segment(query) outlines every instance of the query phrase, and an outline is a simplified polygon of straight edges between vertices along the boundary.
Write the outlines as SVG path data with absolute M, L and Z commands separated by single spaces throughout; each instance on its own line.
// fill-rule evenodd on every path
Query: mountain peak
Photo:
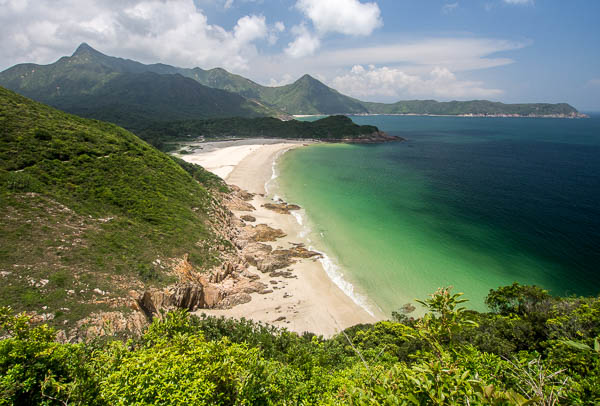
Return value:
M 318 82 L 318 80 L 308 74 L 305 74 L 297 80 L 300 82 Z
M 72 56 L 80 55 L 86 53 L 101 54 L 93 48 L 88 44 L 86 42 L 82 42 L 75 51 Z
M 321 87 L 327 87 L 327 86 L 317 79 L 313 77 L 308 74 L 305 74 L 293 83 L 296 85 L 305 86 L 307 86 L 311 88 L 316 87 L 320 88 Z

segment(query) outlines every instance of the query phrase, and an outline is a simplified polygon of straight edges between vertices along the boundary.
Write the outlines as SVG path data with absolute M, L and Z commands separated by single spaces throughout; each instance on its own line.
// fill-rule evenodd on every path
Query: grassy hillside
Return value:
M 161 320 L 155 320 L 142 337 L 123 342 L 114 339 L 88 344 L 59 344 L 53 340 L 53 332 L 44 326 L 31 325 L 26 317 L 12 315 L 9 309 L 0 309 L 0 404 L 52 404 L 121 405 L 130 404 L 217 405 L 591 405 L 600 403 L 600 298 L 560 298 L 551 296 L 540 288 L 515 284 L 490 291 L 486 301 L 491 311 L 484 313 L 464 311 L 460 294 L 454 294 L 448 289 L 440 289 L 422 303 L 429 311 L 423 318 L 413 319 L 400 312 L 393 320 L 352 327 L 328 340 L 309 333 L 301 335 L 244 320 L 238 321 L 171 313 Z
M 243 118 L 178 121 L 174 122 L 158 123 L 138 132 L 139 136 L 155 145 L 171 141 L 187 141 L 201 137 L 210 138 L 235 137 L 262 138 L 279 138 L 331 140 L 349 139 L 359 141 L 366 137 L 371 136 L 379 131 L 378 127 L 366 125 L 361 126 L 353 123 L 351 119 L 345 116 L 332 116 L 310 122 L 293 120 L 285 121 L 269 117 L 247 119 Z
M 211 204 L 211 194 L 207 188 L 223 186 L 219 180 L 196 166 L 187 169 L 199 180 L 204 180 L 206 187 L 199 183 L 172 158 L 160 152 L 125 130 L 111 124 L 76 117 L 32 101 L 0 87 L 0 271 L 0 305 L 11 305 L 17 310 L 39 310 L 44 306 L 53 309 L 67 308 L 59 314 L 53 322 L 71 321 L 110 303 L 110 298 L 122 297 L 130 288 L 167 283 L 169 279 L 163 267 L 156 260 L 164 261 L 188 253 L 192 261 L 200 268 L 211 265 L 216 259 L 200 242 L 214 240 L 206 223 Z M 104 294 L 94 293 L 97 288 Z

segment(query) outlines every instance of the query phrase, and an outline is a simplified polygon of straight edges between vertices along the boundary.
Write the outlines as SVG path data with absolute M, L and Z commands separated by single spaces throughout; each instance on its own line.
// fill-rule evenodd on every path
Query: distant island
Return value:
M 473 117 L 521 117 L 556 118 L 586 118 L 587 115 L 579 113 L 575 108 L 565 103 L 552 104 L 544 103 L 534 103 L 508 104 L 483 100 L 439 102 L 434 100 L 414 100 L 410 101 L 401 101 L 392 104 L 376 103 L 365 103 L 370 113 L 366 114 L 412 115 L 431 115 Z

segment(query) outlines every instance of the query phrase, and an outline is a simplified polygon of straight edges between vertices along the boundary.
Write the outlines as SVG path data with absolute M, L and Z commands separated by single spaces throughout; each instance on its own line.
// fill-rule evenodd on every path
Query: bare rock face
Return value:
M 243 228 L 239 238 L 252 242 L 265 242 L 274 241 L 278 238 L 284 237 L 287 235 L 280 229 L 275 229 L 265 224 L 259 224 L 255 226 L 248 225 Z
M 254 198 L 255 194 L 251 193 L 236 186 L 233 186 L 233 188 L 236 194 L 242 199 L 246 201 L 250 201 Z
M 246 303 L 250 302 L 252 298 L 249 293 L 241 292 L 225 297 L 220 303 L 218 307 L 224 309 L 228 309 L 237 305 Z
M 77 322 L 76 327 L 67 332 L 60 330 L 57 334 L 57 340 L 61 342 L 74 342 L 87 341 L 96 337 L 113 335 L 117 333 L 122 333 L 133 334 L 139 337 L 148 324 L 148 320 L 143 313 L 139 312 L 124 313 L 119 311 L 110 311 L 106 312 L 93 313 L 89 316 Z
M 254 211 L 255 207 L 251 204 L 247 202 L 240 200 L 230 200 L 225 203 L 226 207 L 230 210 L 243 211 Z
M 287 250 L 283 250 L 289 252 L 289 255 L 299 258 L 303 258 L 322 257 L 322 254 L 318 252 L 309 250 L 305 248 L 304 244 L 293 244 L 293 247 Z
M 179 309 L 186 309 L 192 311 L 207 307 L 207 299 L 213 303 L 219 296 L 215 297 L 214 292 L 210 292 L 208 298 L 203 286 L 199 284 L 185 283 L 181 283 L 162 289 L 150 289 L 143 292 L 136 300 L 139 307 L 149 318 L 164 311 Z
M 258 262 L 269 254 L 273 251 L 271 246 L 267 244 L 254 242 L 246 245 L 242 251 L 242 254 L 247 262 L 253 266 L 257 266 Z
M 224 201 L 225 205 L 229 210 L 246 211 L 254 211 L 255 209 L 248 201 L 253 200 L 254 194 L 247 192 L 236 186 L 230 184 L 230 193 L 225 197 Z
M 250 222 L 255 222 L 256 220 L 257 219 L 253 216 L 249 215 L 243 215 L 240 217 L 243 221 Z
M 200 309 L 223 308 L 229 308 L 238 304 L 245 303 L 251 300 L 250 294 L 264 290 L 266 285 L 256 280 L 258 276 L 247 271 L 247 263 L 241 255 L 232 255 L 218 267 L 207 273 L 200 273 L 188 268 L 189 263 L 185 256 L 177 267 L 180 282 L 162 289 L 150 288 L 139 294 L 132 292 L 131 296 L 134 298 L 137 309 L 141 311 L 149 318 L 160 316 L 163 312 L 178 309 L 185 309 L 192 311 Z
M 289 255 L 285 252 L 280 252 L 283 250 L 278 250 L 279 252 L 269 255 L 263 258 L 257 262 L 257 269 L 264 273 L 268 273 L 278 269 L 285 268 L 296 262 L 295 261 L 292 256 Z
M 285 270 L 281 271 L 274 271 L 270 273 L 269 274 L 270 277 L 281 277 L 289 279 L 293 278 L 297 278 L 297 276 L 292 273 L 291 270 Z
M 288 249 L 282 249 L 274 250 L 267 254 L 267 255 L 255 257 L 256 265 L 258 270 L 264 273 L 270 273 L 279 269 L 285 268 L 295 263 L 297 258 L 306 258 L 319 257 L 322 255 L 315 251 L 308 250 L 301 245 L 297 245 Z
M 295 210 L 299 210 L 300 206 L 294 204 L 290 204 L 283 202 L 279 202 L 281 203 L 266 203 L 261 206 L 265 208 L 276 212 L 282 214 L 290 214 L 290 211 Z

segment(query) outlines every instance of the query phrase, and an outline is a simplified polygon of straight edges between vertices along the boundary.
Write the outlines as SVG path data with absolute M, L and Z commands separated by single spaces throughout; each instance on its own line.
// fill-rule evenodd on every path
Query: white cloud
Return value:
M 268 84 L 268 86 L 269 86 L 273 87 L 286 85 L 291 83 L 295 80 L 294 79 L 289 73 L 285 73 L 287 74 L 282 75 L 280 80 L 276 80 L 275 78 L 271 78 Z
M 245 16 L 239 19 L 234 29 L 234 38 L 239 42 L 244 44 L 253 42 L 258 39 L 263 38 L 267 35 L 267 27 L 264 16 L 256 16 Z
M 311 58 L 310 63 L 319 67 L 350 66 L 357 64 L 367 65 L 371 64 L 393 66 L 405 66 L 412 71 L 429 71 L 436 66 L 444 66 L 453 71 L 460 71 L 480 69 L 500 66 L 512 63 L 512 59 L 494 56 L 488 56 L 496 53 L 519 49 L 527 46 L 528 42 L 515 42 L 503 40 L 480 38 L 430 38 L 416 41 L 380 45 L 369 47 L 363 47 L 340 49 L 321 53 L 317 58 Z
M 329 32 L 333 32 L 356 36 L 370 35 L 374 29 L 382 25 L 382 21 L 380 17 L 380 10 L 378 6 L 375 2 L 367 3 L 362 3 L 357 0 L 300 0 L 296 3 L 296 7 L 306 15 L 312 22 L 318 33 L 323 34 Z
M 285 26 L 283 22 L 279 21 L 274 24 L 274 29 L 277 31 L 281 32 L 285 30 Z
M 269 28 L 268 41 L 270 45 L 274 45 L 277 42 L 279 34 L 284 31 L 285 31 L 285 26 L 283 22 L 279 21 Z
M 194 0 L 108 0 L 99 2 L 94 0 L 65 0 L 60 3 L 50 0 L 2 0 L 0 10 L 0 60 L 7 66 L 20 62 L 50 63 L 58 56 L 68 54 L 81 42 L 87 42 L 104 52 L 115 55 L 122 55 L 148 62 L 163 61 L 174 65 L 212 67 L 219 66 L 238 71 L 247 69 L 249 60 L 257 54 L 255 42 L 268 39 L 269 31 L 264 17 L 252 15 L 240 18 L 231 32 L 220 26 L 209 24 L 205 15 L 194 4 Z
M 322 37 L 329 33 L 339 33 L 354 36 L 363 36 L 370 35 L 374 29 L 383 24 L 380 15 L 380 9 L 376 3 L 362 3 L 358 0 L 298 0 L 296 6 L 312 23 L 315 33 L 307 27 L 305 23 L 295 26 L 292 30 L 296 37 L 285 50 L 286 54 L 293 58 L 299 58 L 311 55 L 320 47 Z
M 443 5 L 442 7 L 442 11 L 444 14 L 448 14 L 452 12 L 458 8 L 459 4 L 458 2 L 453 2 L 455 3 L 448 3 Z
M 459 80 L 452 71 L 442 67 L 436 67 L 424 75 L 409 74 L 401 70 L 384 66 L 380 68 L 370 66 L 366 69 L 361 65 L 355 65 L 350 71 L 345 74 L 335 77 L 331 82 L 334 88 L 345 94 L 356 97 L 396 99 L 396 100 L 411 97 L 423 97 L 428 98 L 432 97 L 445 99 L 484 98 L 495 97 L 503 94 L 502 90 L 484 87 L 483 82 L 475 81 Z
M 391 90 L 375 84 L 371 91 L 360 77 L 347 77 L 353 65 L 360 65 L 367 72 L 376 68 L 372 65 L 390 70 L 387 74 L 396 78 L 401 77 L 400 72 L 418 82 L 422 81 L 420 97 L 430 98 L 461 97 L 482 97 L 491 98 L 500 94 L 498 89 L 493 86 L 468 80 L 471 71 L 507 65 L 513 63 L 512 59 L 503 57 L 501 53 L 507 51 L 514 51 L 528 46 L 530 42 L 518 42 L 487 38 L 457 38 L 431 38 L 365 47 L 353 47 L 329 50 L 324 50 L 315 55 L 308 55 L 298 58 L 291 58 L 285 53 L 277 55 L 262 55 L 252 61 L 253 71 L 258 73 L 252 79 L 261 83 L 270 84 L 279 82 L 270 79 L 279 79 L 284 71 L 296 79 L 306 73 L 318 78 L 333 87 L 359 97 L 359 94 L 369 95 L 369 100 L 380 101 L 394 101 L 407 96 L 408 90 L 401 92 L 402 87 L 397 86 Z M 431 92 L 424 86 L 432 83 L 432 72 L 441 66 L 455 75 L 456 83 L 451 87 L 452 81 L 446 79 L 445 93 L 441 87 L 438 91 L 430 86 Z M 417 95 L 418 86 L 414 84 L 409 90 Z M 352 81 L 356 79 L 361 79 L 353 88 Z M 379 76 L 385 76 L 383 70 Z
M 293 27 L 292 26 L 292 31 L 296 36 L 295 40 L 289 43 L 285 51 L 287 55 L 293 58 L 299 58 L 311 55 L 320 47 L 320 39 L 308 30 L 305 25 L 298 25 Z

